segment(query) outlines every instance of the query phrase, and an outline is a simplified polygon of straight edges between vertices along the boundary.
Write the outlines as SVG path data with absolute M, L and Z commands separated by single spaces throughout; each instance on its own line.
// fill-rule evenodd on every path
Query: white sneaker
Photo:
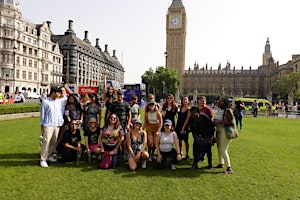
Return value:
M 55 163 L 53 162 L 57 162 L 57 159 L 52 155 L 50 155 L 47 159 L 47 161 Z
M 151 162 L 152 160 L 151 156 L 149 156 L 148 161 Z
M 145 169 L 147 166 L 146 160 L 143 160 L 141 166 L 141 168 Z
M 41 159 L 40 164 L 40 166 L 44 168 L 47 168 L 48 166 L 47 162 L 46 161 L 42 161 Z
M 171 164 L 171 169 L 174 170 L 176 169 L 176 166 L 173 164 Z

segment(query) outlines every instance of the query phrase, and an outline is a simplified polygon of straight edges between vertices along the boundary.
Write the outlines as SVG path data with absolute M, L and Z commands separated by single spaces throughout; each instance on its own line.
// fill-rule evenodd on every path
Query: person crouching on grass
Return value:
M 69 128 L 64 133 L 61 142 L 57 147 L 58 153 L 62 154 L 62 156 L 60 160 L 58 160 L 62 163 L 70 162 L 74 162 L 77 164 L 79 164 L 82 155 L 86 148 L 82 143 L 81 145 L 81 138 L 80 131 L 78 127 L 79 124 L 78 124 L 76 120 L 72 120 L 69 124 Z
M 108 115 L 105 123 L 100 132 L 100 144 L 101 152 L 109 152 L 112 158 L 112 168 L 116 168 L 118 166 L 119 154 L 119 148 L 122 143 L 124 139 L 124 133 L 119 118 L 116 114 L 112 113 L 108 113 Z
M 147 151 L 145 150 L 147 143 L 147 135 L 145 131 L 140 127 L 142 127 L 142 123 L 140 119 L 135 119 L 133 122 L 133 128 L 128 132 L 126 136 L 127 150 L 125 151 L 125 155 L 128 160 L 129 169 L 133 171 L 137 168 L 137 164 L 141 158 L 143 159 L 141 167 L 146 169 L 146 160 L 148 159 L 149 155 Z
M 100 157 L 101 151 L 99 141 L 100 129 L 101 128 L 97 126 L 97 122 L 96 118 L 92 117 L 89 121 L 89 128 L 84 131 L 84 136 L 85 144 L 87 148 L 88 162 L 91 162 L 92 155 L 95 155 L 100 161 L 101 155 Z
M 171 169 L 176 169 L 176 168 L 175 164 L 182 159 L 179 146 L 179 141 L 176 132 L 172 131 L 171 126 L 172 128 L 172 121 L 168 119 L 167 118 L 164 122 L 164 132 L 159 132 L 159 133 L 156 137 L 155 148 L 156 146 L 157 154 L 157 159 L 156 168 L 161 170 L 162 168 L 163 170 L 167 157 L 171 158 Z M 175 144 L 175 150 L 173 147 Z

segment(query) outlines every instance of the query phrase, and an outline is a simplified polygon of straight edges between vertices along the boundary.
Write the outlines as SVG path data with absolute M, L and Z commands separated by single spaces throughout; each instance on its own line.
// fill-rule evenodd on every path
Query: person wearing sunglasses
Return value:
M 101 152 L 109 152 L 112 157 L 112 168 L 114 168 L 118 166 L 119 152 L 119 148 L 122 143 L 124 139 L 123 129 L 121 125 L 120 121 L 117 115 L 113 113 L 109 114 L 107 119 L 104 125 L 101 129 L 100 134 L 100 144 Z
M 100 157 L 101 151 L 99 141 L 100 129 L 101 128 L 97 126 L 97 123 L 96 118 L 92 117 L 89 121 L 89 128 L 84 131 L 84 136 L 85 144 L 87 148 L 88 162 L 91 162 L 92 155 L 95 155 L 99 160 L 101 156 Z
M 80 164 L 81 156 L 84 152 L 86 148 L 82 143 L 81 145 L 81 137 L 80 130 L 76 127 L 78 127 L 78 124 L 76 120 L 72 120 L 69 124 L 69 128 L 64 133 L 61 142 L 57 147 L 58 153 L 62 154 L 61 155 L 61 159 L 58 160 L 62 163 L 71 162 L 75 162 L 76 164 Z
M 172 122 L 172 128 L 174 128 L 173 126 L 175 126 L 175 117 L 177 113 L 177 107 L 176 103 L 172 94 L 169 94 L 166 99 L 165 103 L 163 104 L 161 114 L 163 118 L 163 122 L 164 121 L 167 119 L 171 120 Z M 162 131 L 164 131 L 164 125 L 161 130 Z

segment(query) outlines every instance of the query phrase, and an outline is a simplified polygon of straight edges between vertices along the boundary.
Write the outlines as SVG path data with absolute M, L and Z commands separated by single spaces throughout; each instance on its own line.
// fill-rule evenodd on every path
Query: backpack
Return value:
M 102 156 L 102 158 L 100 162 L 99 169 L 109 169 L 111 167 L 112 163 L 111 154 L 110 156 L 109 152 L 104 152 Z

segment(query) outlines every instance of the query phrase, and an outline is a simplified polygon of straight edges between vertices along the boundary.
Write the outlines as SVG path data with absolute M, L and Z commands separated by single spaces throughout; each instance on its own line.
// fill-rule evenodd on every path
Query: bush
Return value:
M 19 104 L 4 104 L 0 105 L 0 115 L 7 114 L 27 113 L 30 112 L 39 112 L 40 110 L 40 104 L 38 103 L 21 103 Z

